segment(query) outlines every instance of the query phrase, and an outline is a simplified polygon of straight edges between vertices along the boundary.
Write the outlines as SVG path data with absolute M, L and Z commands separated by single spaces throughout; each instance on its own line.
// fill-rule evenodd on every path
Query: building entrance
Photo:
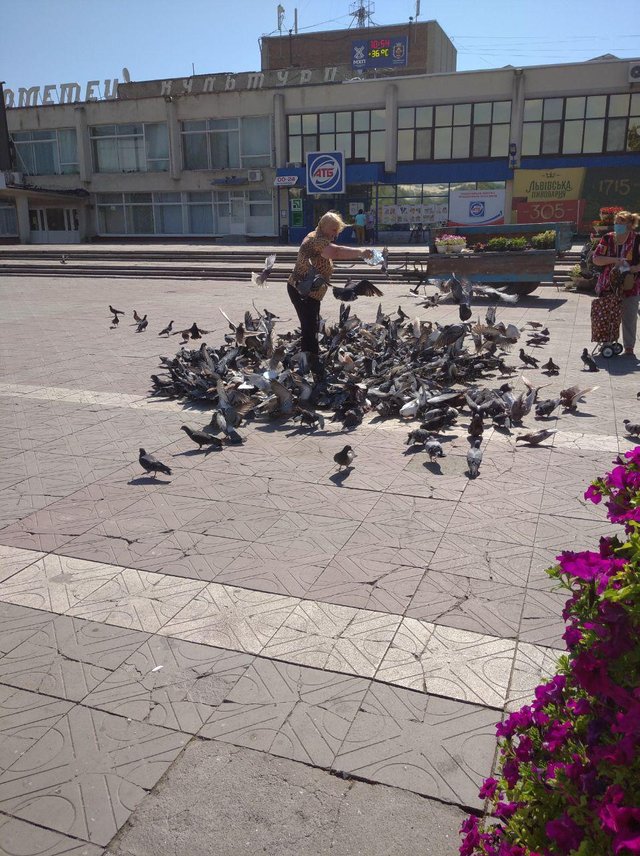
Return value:
M 31 243 L 80 243 L 78 212 L 77 208 L 49 207 L 29 208 L 30 238 Z

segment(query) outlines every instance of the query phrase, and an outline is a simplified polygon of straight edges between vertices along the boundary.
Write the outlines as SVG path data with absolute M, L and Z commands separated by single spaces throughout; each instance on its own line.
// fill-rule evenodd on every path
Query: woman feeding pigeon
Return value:
M 333 261 L 355 261 L 369 258 L 374 254 L 371 249 L 339 246 L 334 243 L 338 235 L 347 226 L 338 212 L 329 211 L 321 217 L 316 228 L 305 237 L 300 247 L 294 269 L 288 280 L 287 287 L 288 293 L 299 319 L 302 333 L 301 350 L 307 353 L 312 373 L 320 379 L 324 371 L 319 358 L 318 336 L 320 315 L 320 303 L 327 291 L 333 271 Z
M 602 268 L 596 287 L 596 294 L 601 295 L 618 290 L 622 298 L 622 335 L 625 354 L 633 356 L 636 337 L 637 319 L 640 300 L 640 235 L 637 231 L 639 216 L 628 211 L 621 211 L 616 214 L 614 221 L 614 231 L 603 236 L 593 253 L 592 261 L 595 266 Z

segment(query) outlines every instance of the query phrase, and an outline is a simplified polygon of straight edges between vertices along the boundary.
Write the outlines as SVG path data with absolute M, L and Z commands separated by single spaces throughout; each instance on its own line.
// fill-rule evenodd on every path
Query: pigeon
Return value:
M 222 448 L 222 440 L 210 434 L 200 430 L 190 428 L 188 425 L 182 425 L 179 429 L 184 431 L 194 443 L 198 445 L 199 449 L 202 449 L 202 446 L 211 446 L 219 449 Z
M 64 265 L 65 264 L 66 264 L 67 259 L 67 255 L 63 254 L 62 254 L 60 258 L 60 263 Z
M 146 329 L 148 325 L 148 321 L 146 315 L 139 321 L 136 331 L 138 333 L 142 332 Z
M 542 323 L 533 321 L 528 321 L 525 326 L 529 326 L 535 329 L 538 329 L 543 327 L 544 326 Z
M 599 369 L 593 358 L 589 353 L 587 348 L 585 347 L 581 355 L 581 359 L 585 366 L 589 372 L 598 372 Z
M 262 271 L 258 275 L 251 271 L 251 280 L 252 284 L 262 287 L 267 287 L 266 282 L 272 272 L 276 259 L 276 254 L 271 254 L 266 257 Z
M 111 322 L 112 326 L 112 327 L 116 327 L 119 323 L 119 319 L 118 315 L 114 315 Z
M 539 360 L 525 353 L 523 348 L 520 348 L 519 355 L 520 360 L 526 365 L 533 368 L 538 368 L 539 364 Z
M 431 433 L 425 429 L 418 428 L 408 433 L 408 437 L 405 445 L 409 446 L 412 445 L 424 445 L 431 439 L 433 439 Z
M 630 436 L 640 436 L 640 423 L 632 423 L 630 420 L 626 419 L 622 421 L 625 426 L 626 433 Z
M 355 300 L 360 296 L 366 296 L 370 297 L 374 296 L 383 297 L 383 292 L 367 279 L 363 279 L 357 282 L 353 282 L 350 278 L 343 288 L 333 287 L 333 293 L 335 298 L 342 301 L 350 302 Z
M 111 305 L 109 305 L 109 311 L 114 315 L 121 315 L 119 314 L 125 315 L 125 312 L 121 310 L 116 309 Z
M 142 319 L 138 314 L 136 310 L 134 308 L 133 313 L 133 318 L 135 322 L 140 322 Z
M 479 472 L 479 469 L 482 462 L 482 453 L 480 449 L 481 441 L 480 439 L 474 440 L 472 448 L 467 453 L 467 460 L 469 476 L 472 478 L 476 478 Z
M 555 399 L 547 399 L 536 404 L 535 409 L 535 414 L 536 418 L 545 418 L 551 415 L 553 411 L 559 407 L 561 403 L 560 397 Z
M 433 463 L 436 457 L 440 458 L 445 457 L 445 453 L 441 444 L 437 439 L 431 438 L 425 445 L 425 449 L 429 456 L 431 462 Z
M 561 404 L 567 409 L 576 409 L 578 403 L 585 395 L 598 389 L 599 387 L 597 386 L 581 389 L 576 385 L 574 386 L 560 391 Z
M 471 437 L 478 437 L 483 434 L 484 428 L 482 412 L 478 411 L 472 414 L 471 420 L 468 429 L 468 435 Z
M 519 435 L 516 438 L 516 442 L 521 441 L 533 446 L 538 445 L 556 433 L 554 430 L 542 429 L 536 432 L 531 432 Z
M 558 375 L 560 371 L 560 367 L 556 364 L 554 362 L 552 358 L 549 358 L 548 362 L 541 367 L 543 372 L 549 375 Z
M 333 456 L 334 461 L 339 465 L 339 471 L 344 467 L 348 468 L 352 466 L 352 462 L 356 455 L 350 445 L 345 445 L 344 448 Z
M 170 332 L 171 333 L 174 321 L 172 319 L 167 326 L 161 330 L 159 334 L 157 335 L 164 335 L 169 336 Z
M 157 473 L 160 472 L 170 475 L 172 471 L 169 467 L 162 463 L 152 455 L 147 453 L 144 448 L 140 447 L 139 450 L 139 463 L 146 472 L 154 472 L 154 478 L 157 477 Z
M 388 247 L 384 246 L 381 252 L 382 257 L 382 261 L 380 265 L 381 270 L 387 279 L 389 279 L 388 266 L 389 252 Z

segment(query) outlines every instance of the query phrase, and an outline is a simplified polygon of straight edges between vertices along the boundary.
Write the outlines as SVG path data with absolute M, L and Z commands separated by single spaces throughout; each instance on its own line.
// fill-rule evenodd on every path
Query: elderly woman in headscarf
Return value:
M 334 243 L 338 235 L 347 226 L 338 212 L 329 211 L 321 217 L 316 228 L 305 237 L 300 246 L 294 269 L 288 280 L 287 287 L 288 293 L 299 319 L 302 333 L 301 350 L 307 353 L 311 370 L 317 379 L 323 378 L 324 370 L 319 357 L 318 337 L 320 316 L 320 304 L 330 284 L 334 261 L 356 261 L 370 258 L 373 254 L 371 249 L 340 246 Z

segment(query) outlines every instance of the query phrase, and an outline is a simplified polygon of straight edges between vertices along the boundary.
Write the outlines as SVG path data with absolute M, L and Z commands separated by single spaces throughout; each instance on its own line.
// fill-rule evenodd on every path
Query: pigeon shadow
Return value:
M 126 484 L 133 485 L 158 484 L 171 484 L 170 480 L 167 480 L 156 478 L 149 476 L 141 476 L 130 479 Z
M 425 469 L 426 469 L 430 472 L 435 475 L 443 475 L 442 467 L 438 461 L 426 461 L 423 465 Z
M 596 414 L 591 413 L 584 411 L 569 409 L 563 410 L 563 416 L 573 416 L 583 418 L 596 418 Z
M 517 303 L 518 307 L 533 308 L 545 308 L 552 311 L 561 307 L 567 302 L 567 298 L 556 297 L 558 298 L 537 297 L 532 295 L 528 295 L 520 298 Z
M 352 465 L 330 476 L 328 479 L 338 486 L 342 486 L 345 481 L 350 475 L 354 468 Z
M 200 449 L 191 449 L 178 453 L 173 454 L 172 457 L 177 457 L 184 456 L 191 457 L 199 454 L 203 451 Z
M 609 360 L 607 363 L 601 364 L 603 368 L 606 367 L 610 375 L 619 376 L 630 374 L 640 370 L 640 362 L 636 359 L 631 359 L 625 358 L 618 360 Z

